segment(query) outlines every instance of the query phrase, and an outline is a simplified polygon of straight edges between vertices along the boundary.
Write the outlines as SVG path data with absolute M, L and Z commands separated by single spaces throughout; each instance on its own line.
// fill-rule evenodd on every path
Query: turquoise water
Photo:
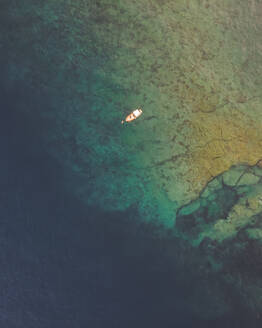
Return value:
M 259 38 L 260 22 L 252 0 L 249 7 L 234 0 L 213 5 L 207 1 L 200 2 L 170 1 L 111 2 L 57 1 L 43 3 L 4 1 L 0 15 L 1 32 L 0 39 L 2 134 L 2 186 L 3 248 L 9 256 L 3 257 L 3 286 L 7 286 L 3 320 L 4 326 L 51 327 L 121 327 L 210 327 L 233 327 L 260 326 L 260 219 L 260 129 L 260 73 Z M 131 124 L 123 126 L 120 121 L 137 106 L 143 107 L 143 115 Z

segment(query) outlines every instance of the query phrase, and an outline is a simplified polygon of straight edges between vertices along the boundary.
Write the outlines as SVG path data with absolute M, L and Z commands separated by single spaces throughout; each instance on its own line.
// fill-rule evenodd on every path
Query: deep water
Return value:
M 1 109 L 0 132 L 0 179 L 1 183 L 0 196 L 0 238 L 1 248 L 0 259 L 1 273 L 0 278 L 1 304 L 0 327 L 28 328 L 53 327 L 73 328 L 86 327 L 98 328 L 109 327 L 151 327 L 247 327 L 250 323 L 247 315 L 244 322 L 239 314 L 208 321 L 198 319 L 187 309 L 187 299 L 190 298 L 191 286 L 198 282 L 189 281 L 189 274 L 177 270 L 174 254 L 178 252 L 179 244 L 170 237 L 157 237 L 157 228 L 152 224 L 138 224 L 136 209 L 126 212 L 105 212 L 101 209 L 88 208 L 81 204 L 63 187 L 63 176 L 60 166 L 47 154 L 42 145 L 36 122 L 28 117 L 20 115 L 17 106 L 17 95 L 2 92 L 0 102 Z

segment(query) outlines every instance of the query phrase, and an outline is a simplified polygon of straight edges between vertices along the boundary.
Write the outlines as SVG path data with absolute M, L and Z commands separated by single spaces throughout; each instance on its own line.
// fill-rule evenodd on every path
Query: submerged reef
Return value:
M 17 94 L 20 111 L 34 118 L 49 153 L 60 161 L 66 171 L 68 189 L 89 205 L 95 205 L 110 210 L 124 210 L 137 205 L 141 217 L 146 221 L 157 219 L 170 227 L 173 223 L 174 211 L 197 197 L 208 181 L 240 163 L 254 164 L 262 157 L 260 132 L 262 125 L 261 107 L 262 95 L 262 82 L 261 77 L 262 65 L 260 53 L 262 28 L 259 2 L 249 1 L 240 3 L 236 0 L 215 2 L 207 1 L 190 2 L 165 0 L 164 2 L 144 0 L 140 3 L 126 0 L 119 2 L 101 0 L 91 4 L 83 1 L 47 1 L 43 4 L 29 0 L 27 5 L 14 1 L 15 5 L 4 4 L 6 11 L 1 20 L 2 24 L 0 40 L 3 51 L 0 55 L 1 62 L 5 63 L 2 76 L 5 81 L 4 92 Z M 143 107 L 143 117 L 124 127 L 119 123 L 136 106 Z
M 262 307 L 260 300 L 262 296 L 262 283 L 261 276 L 262 262 L 261 258 L 262 252 L 262 169 L 259 164 L 254 166 L 242 165 L 232 167 L 227 171 L 210 181 L 202 191 L 199 198 L 180 208 L 177 213 L 176 222 L 175 226 L 180 237 L 186 239 L 206 260 L 208 264 L 205 269 L 212 275 L 218 274 L 220 279 L 230 288 L 234 289 L 235 297 L 239 297 L 239 301 L 243 306 L 257 314 L 261 313 Z
M 260 270 L 259 257 L 261 232 L 260 228 L 262 184 L 261 179 L 262 138 L 260 133 L 262 126 L 262 40 L 261 2 L 252 0 L 191 1 L 155 0 L 132 1 L 128 0 L 68 1 L 54 0 L 21 2 L 4 0 L 0 14 L 1 28 L 0 40 L 1 92 L 4 96 L 15 99 L 18 111 L 32 120 L 48 153 L 60 163 L 64 176 L 65 188 L 85 204 L 101 208 L 106 211 L 130 211 L 137 208 L 137 221 L 162 224 L 166 229 L 170 229 L 189 251 L 182 253 L 180 263 L 187 256 L 191 264 L 197 258 L 200 277 L 205 272 L 202 289 L 214 287 L 214 293 L 198 304 L 197 312 L 203 314 L 210 298 L 220 294 L 220 286 L 207 277 L 220 273 L 225 286 L 233 286 L 255 311 L 262 313 L 259 276 L 252 275 L 248 267 L 253 265 L 256 272 Z M 130 110 L 142 106 L 143 116 L 125 127 L 120 122 Z M 229 307 L 224 294 L 215 301 L 210 316 L 225 312 Z M 203 295 L 197 289 L 194 295 L 196 300 Z
M 262 214 L 262 168 L 258 165 L 253 166 L 243 165 L 231 167 L 229 170 L 211 180 L 201 192 L 199 198 L 183 206 L 177 211 L 176 220 L 176 227 L 183 237 L 190 241 L 194 245 L 198 245 L 206 236 L 219 242 L 236 236 L 239 231 L 244 228 L 256 225 L 258 216 Z

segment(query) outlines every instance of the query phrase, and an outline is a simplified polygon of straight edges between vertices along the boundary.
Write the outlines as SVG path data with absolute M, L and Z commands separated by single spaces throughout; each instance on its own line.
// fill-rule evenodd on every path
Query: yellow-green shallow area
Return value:
M 23 82 L 23 88 L 31 90 L 37 100 L 38 95 L 46 99 L 45 111 L 35 100 L 33 111 L 21 94 L 19 108 L 38 122 L 40 133 L 48 150 L 64 167 L 66 187 L 87 205 L 96 206 L 109 211 L 127 211 L 137 208 L 140 221 L 155 223 L 206 256 L 208 271 L 219 275 L 226 284 L 236 287 L 240 295 L 246 295 L 247 307 L 256 313 L 262 313 L 262 282 L 258 274 L 261 262 L 259 255 L 251 253 L 255 262 L 243 264 L 244 268 L 254 265 L 255 275 L 249 280 L 249 273 L 230 263 L 232 258 L 238 261 L 241 256 L 248 262 L 250 248 L 261 248 L 262 227 L 260 222 L 262 217 L 262 135 L 262 0 L 201 1 L 171 0 L 122 0 L 78 1 L 62 0 L 38 2 L 30 0 L 25 2 L 12 0 L 4 2 L 9 18 L 3 21 L 4 33 L 0 35 L 1 47 L 9 56 L 3 74 L 8 77 L 7 93 Z M 210 316 L 228 311 L 227 301 L 220 294 L 216 285 L 217 305 L 210 312 Z M 136 107 L 143 108 L 143 114 L 136 121 L 122 125 L 121 121 Z M 205 306 L 194 311 L 203 315 Z

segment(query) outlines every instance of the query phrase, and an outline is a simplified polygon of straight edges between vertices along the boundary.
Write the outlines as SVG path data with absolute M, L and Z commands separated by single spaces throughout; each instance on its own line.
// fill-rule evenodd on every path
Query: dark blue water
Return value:
M 39 129 L 35 121 L 19 113 L 18 91 L 11 93 L 2 92 L 0 102 L 1 109 L 0 132 L 0 262 L 0 319 L 1 327 L 27 328 L 54 327 L 89 327 L 93 328 L 114 327 L 144 327 L 245 327 L 247 323 L 241 324 L 237 317 L 221 318 L 210 322 L 197 319 L 188 311 L 186 298 L 190 296 L 190 284 L 194 283 L 187 280 L 185 271 L 185 282 L 181 285 L 181 272 L 177 271 L 175 260 L 172 255 L 180 244 L 170 238 L 158 239 L 154 237 L 155 227 L 136 223 L 137 214 L 135 209 L 127 213 L 107 213 L 95 208 L 87 208 L 64 190 L 61 168 L 45 151 L 38 133 Z

